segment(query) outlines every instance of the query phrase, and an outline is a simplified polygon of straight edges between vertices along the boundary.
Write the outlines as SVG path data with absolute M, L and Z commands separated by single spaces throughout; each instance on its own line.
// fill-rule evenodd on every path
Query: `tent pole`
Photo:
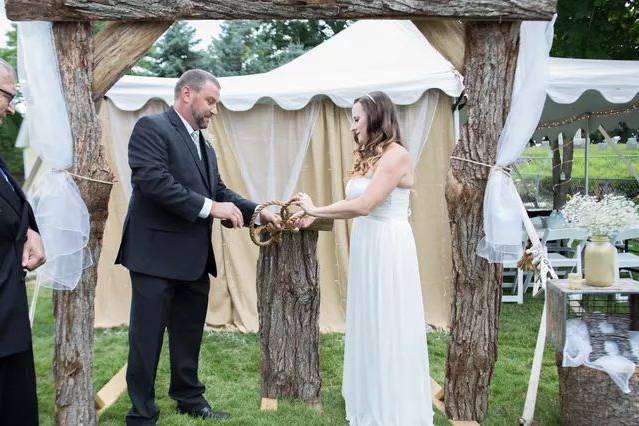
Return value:
M 585 150 L 584 167 L 585 189 L 585 195 L 588 195 L 589 191 L 589 175 L 588 158 L 588 154 L 590 142 L 590 116 L 589 114 L 586 123 L 586 141 Z

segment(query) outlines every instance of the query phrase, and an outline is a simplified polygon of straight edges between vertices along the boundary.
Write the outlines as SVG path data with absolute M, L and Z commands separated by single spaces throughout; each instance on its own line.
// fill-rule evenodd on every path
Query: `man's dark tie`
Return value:
M 200 138 L 199 143 L 201 155 L 201 160 L 203 163 L 207 178 L 206 186 L 208 187 L 210 184 L 210 173 L 208 160 L 208 156 L 206 150 L 206 145 L 203 139 L 204 138 Z M 213 189 L 214 188 L 209 188 L 212 193 Z

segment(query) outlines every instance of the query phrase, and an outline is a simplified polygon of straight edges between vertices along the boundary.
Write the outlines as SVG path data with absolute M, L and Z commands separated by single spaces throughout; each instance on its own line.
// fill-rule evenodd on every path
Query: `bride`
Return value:
M 308 195 L 301 193 L 295 197 L 296 204 L 303 209 L 293 217 L 299 227 L 309 226 L 315 218 L 348 219 L 354 218 L 351 236 L 348 277 L 347 307 L 344 364 L 342 391 L 346 407 L 346 417 L 351 425 L 409 426 L 420 425 L 432 425 L 433 420 L 425 324 L 416 249 L 411 227 L 408 221 L 410 191 L 415 181 L 410 155 L 402 144 L 395 107 L 389 97 L 381 92 L 374 92 L 356 100 L 352 110 L 353 123 L 351 127 L 357 147 L 354 152 L 353 178 L 348 183 L 346 189 L 347 199 L 322 207 L 316 207 Z

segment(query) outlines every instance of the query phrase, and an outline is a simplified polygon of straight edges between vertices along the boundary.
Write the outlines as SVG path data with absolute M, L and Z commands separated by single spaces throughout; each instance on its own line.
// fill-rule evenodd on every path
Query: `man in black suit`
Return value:
M 126 418 L 128 424 L 155 424 L 159 414 L 154 399 L 154 382 L 165 329 L 168 327 L 171 371 L 169 395 L 177 402 L 178 411 L 197 417 L 223 419 L 229 417 L 229 413 L 213 411 L 203 396 L 205 388 L 198 378 L 198 359 L 208 301 L 209 274 L 216 276 L 216 265 L 211 242 L 212 219 L 221 218 L 224 224 L 238 229 L 249 222 L 257 204 L 243 198 L 225 186 L 220 176 L 215 152 L 199 131 L 208 127 L 209 121 L 216 114 L 220 93 L 220 84 L 210 73 L 200 70 L 191 70 L 184 73 L 175 86 L 175 105 L 163 114 L 143 117 L 136 123 L 129 142 L 129 163 L 132 173 L 132 191 L 121 244 L 116 261 L 129 269 L 132 283 L 132 296 L 129 332 L 129 350 L 127 381 L 132 407 Z M 280 217 L 263 210 L 260 216 L 261 223 L 279 227 Z
M 38 414 L 34 363 L 25 282 L 25 269 L 31 271 L 42 265 L 45 261 L 44 250 L 32 210 L 17 182 L 10 175 L 4 160 L 0 157 L 0 424 L 28 426 L 38 424 Z M 16 93 L 16 80 L 14 71 L 8 63 L 0 59 L 0 125 L 7 114 L 14 114 L 13 99 Z

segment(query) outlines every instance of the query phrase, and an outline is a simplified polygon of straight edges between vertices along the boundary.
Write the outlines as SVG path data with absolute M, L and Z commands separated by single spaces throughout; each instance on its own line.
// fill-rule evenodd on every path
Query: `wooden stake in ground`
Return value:
M 92 350 L 94 331 L 94 300 L 97 277 L 97 263 L 101 252 L 103 228 L 106 221 L 111 185 L 82 179 L 75 180 L 89 211 L 91 231 L 89 245 L 95 264 L 85 270 L 76 289 L 72 291 L 55 291 L 53 297 L 53 305 L 55 321 L 55 349 L 53 369 L 55 383 L 56 425 L 93 425 L 97 423 L 92 384 Z M 53 29 L 58 56 L 60 71 L 74 143 L 74 164 L 72 172 L 78 175 L 104 181 L 112 181 L 113 177 L 106 160 L 105 152 L 100 143 L 100 128 L 91 93 L 93 50 L 91 27 L 89 23 L 55 23 Z
M 267 246 L 261 248 L 257 267 L 257 293 L 261 347 L 262 409 L 277 409 L 277 398 L 292 398 L 304 400 L 309 406 L 317 409 L 321 408 L 321 380 L 319 372 L 319 308 L 320 302 L 319 269 L 316 255 L 318 231 L 303 230 L 298 233 L 284 232 L 281 243 Z
M 482 421 L 487 411 L 489 388 L 497 356 L 498 334 L 501 297 L 501 264 L 491 264 L 476 254 L 477 245 L 483 234 L 483 200 L 489 168 L 452 159 L 446 190 L 452 241 L 453 269 L 452 273 L 453 295 L 451 337 L 448 351 L 444 389 L 447 415 L 450 419 Z M 468 122 L 461 130 L 461 137 L 452 155 L 491 165 L 495 163 L 497 142 L 509 109 L 518 49 L 517 45 L 519 29 L 519 23 L 496 23 L 468 22 L 466 26 L 465 79 L 467 98 Z

